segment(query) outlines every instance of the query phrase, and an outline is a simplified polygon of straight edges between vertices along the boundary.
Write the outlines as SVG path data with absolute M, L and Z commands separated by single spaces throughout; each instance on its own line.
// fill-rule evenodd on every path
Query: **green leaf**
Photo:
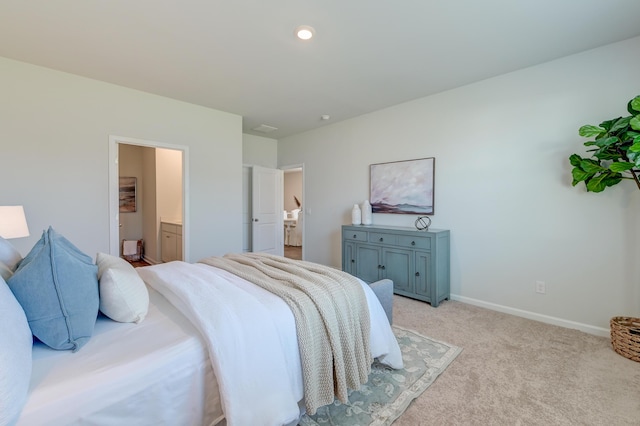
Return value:
M 640 151 L 640 136 L 635 138 L 633 144 L 629 147 L 628 151 L 630 152 L 639 153 Z
M 572 185 L 574 186 L 578 183 L 586 180 L 594 174 L 585 172 L 576 166 L 572 171 L 573 180 Z
M 627 108 L 629 112 L 633 115 L 640 113 L 640 96 L 637 96 L 629 102 Z
M 603 128 L 607 132 L 610 130 L 613 124 L 617 119 L 610 119 L 612 120 L 607 120 L 602 122 L 599 126 Z
M 603 147 L 609 146 L 620 142 L 619 138 L 615 136 L 612 136 L 604 138 L 598 139 L 595 142 L 596 145 L 602 148 Z
M 606 185 L 608 187 L 614 186 L 622 181 L 622 178 L 619 174 L 615 176 L 610 176 L 604 179 L 603 181 Z
M 603 167 L 597 162 L 593 160 L 587 159 L 583 159 L 580 163 L 580 168 L 586 172 L 589 173 L 596 173 L 608 170 Z
M 601 174 L 597 176 L 596 176 L 587 182 L 587 188 L 589 191 L 596 192 L 602 192 L 607 186 L 605 179 L 607 176 L 607 174 Z
M 618 136 L 622 142 L 620 143 L 626 144 L 631 143 L 634 138 L 639 134 L 631 129 L 630 126 L 626 131 L 619 133 Z
M 585 125 L 579 128 L 579 135 L 585 137 L 590 137 L 599 135 L 606 131 L 602 128 L 597 126 L 589 125 Z
M 617 119 L 609 131 L 611 133 L 616 132 L 627 127 L 629 124 L 629 122 L 631 119 L 630 115 L 629 117 L 621 117 Z
M 572 166 L 577 167 L 579 167 L 580 163 L 582 160 L 582 159 L 579 155 L 575 154 L 574 154 L 569 157 L 569 160 Z
M 601 150 L 593 154 L 595 157 L 602 161 L 605 160 L 618 160 L 622 158 L 622 156 L 617 152 L 612 152 L 605 150 Z
M 635 165 L 634 163 L 628 162 L 612 162 L 614 163 L 610 164 L 609 169 L 613 172 L 621 172 L 631 170 Z
M 635 130 L 640 130 L 640 114 L 638 115 L 637 115 L 630 120 L 630 126 Z

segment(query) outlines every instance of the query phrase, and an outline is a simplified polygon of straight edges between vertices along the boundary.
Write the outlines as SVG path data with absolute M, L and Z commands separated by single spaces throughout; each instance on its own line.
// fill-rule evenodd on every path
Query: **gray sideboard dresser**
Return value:
M 370 225 L 342 225 L 342 269 L 368 283 L 390 278 L 394 284 L 394 293 L 428 302 L 435 308 L 441 301 L 450 298 L 450 230 L 437 230 L 419 231 L 414 228 Z

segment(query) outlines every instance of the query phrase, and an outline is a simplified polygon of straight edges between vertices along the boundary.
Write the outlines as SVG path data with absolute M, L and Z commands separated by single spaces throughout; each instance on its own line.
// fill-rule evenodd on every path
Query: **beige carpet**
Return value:
M 613 351 L 609 339 L 492 311 L 455 301 L 445 301 L 436 308 L 422 302 L 394 295 L 394 324 L 411 329 L 428 336 L 464 348 L 462 352 L 440 377 L 420 396 L 392 426 L 450 425 L 640 425 L 640 363 L 626 359 Z

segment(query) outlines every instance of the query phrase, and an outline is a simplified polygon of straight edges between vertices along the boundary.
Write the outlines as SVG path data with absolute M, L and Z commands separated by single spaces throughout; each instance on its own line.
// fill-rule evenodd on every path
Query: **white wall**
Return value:
M 119 218 L 120 227 L 119 240 L 135 240 L 143 238 L 143 221 L 145 204 L 141 201 L 145 199 L 145 193 L 144 176 L 142 163 L 143 153 L 143 148 L 139 146 L 119 144 L 119 177 L 136 177 L 136 211 L 132 212 L 120 213 Z
M 340 225 L 349 223 L 352 204 L 369 198 L 369 164 L 435 156 L 435 212 L 432 227 L 451 229 L 451 292 L 460 299 L 516 312 L 534 313 L 538 318 L 550 317 L 578 323 L 595 332 L 605 333 L 612 315 L 640 315 L 639 229 L 640 191 L 629 181 L 599 194 L 586 193 L 583 187 L 572 187 L 568 155 L 585 151 L 577 131 L 582 124 L 595 124 L 618 115 L 626 115 L 626 102 L 640 93 L 640 37 L 417 100 L 281 140 L 278 146 L 278 164 L 305 163 L 305 208 L 313 211 L 307 218 L 307 260 L 341 266 Z M 374 215 L 374 223 L 412 226 L 416 216 Z M 543 295 L 534 293 L 534 280 L 545 280 L 548 291 Z
M 0 205 L 13 204 L 24 205 L 32 236 L 11 241 L 23 255 L 27 253 L 45 228 L 51 225 L 87 254 L 94 257 L 97 251 L 109 251 L 108 160 L 109 134 L 190 147 L 190 218 L 190 261 L 206 256 L 241 250 L 242 138 L 242 117 L 235 115 L 7 59 L 0 58 L 0 178 L 5 184 L 0 196 Z
M 157 205 L 158 223 L 162 220 L 178 221 L 182 221 L 183 204 L 182 159 L 182 152 L 178 150 L 166 149 L 157 148 L 156 151 L 156 176 Z
M 278 144 L 277 140 L 269 138 L 247 134 L 243 134 L 243 164 L 256 165 L 269 168 L 278 168 L 278 158 L 277 154 Z
M 302 171 L 291 171 L 289 172 L 285 171 L 284 176 L 284 210 L 291 211 L 298 208 L 294 196 L 303 204 L 302 191 L 303 182 L 302 181 Z

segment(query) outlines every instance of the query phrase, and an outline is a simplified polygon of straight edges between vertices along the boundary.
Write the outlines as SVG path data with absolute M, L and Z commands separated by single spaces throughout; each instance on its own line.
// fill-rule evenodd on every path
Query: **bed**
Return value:
M 148 302 L 146 312 L 138 322 L 117 322 L 103 314 L 99 315 L 90 338 L 78 351 L 54 350 L 38 340 L 33 344 L 31 374 L 25 400 L 15 399 L 24 405 L 17 418 L 7 420 L 11 425 L 78 424 L 118 425 L 122 424 L 247 425 L 273 425 L 296 424 L 305 407 L 305 382 L 294 316 L 290 307 L 282 298 L 226 270 L 204 263 L 171 262 L 135 270 L 135 274 L 143 280 Z M 364 296 L 368 318 L 370 356 L 394 368 L 402 367 L 401 355 L 384 309 L 370 286 L 359 280 Z

